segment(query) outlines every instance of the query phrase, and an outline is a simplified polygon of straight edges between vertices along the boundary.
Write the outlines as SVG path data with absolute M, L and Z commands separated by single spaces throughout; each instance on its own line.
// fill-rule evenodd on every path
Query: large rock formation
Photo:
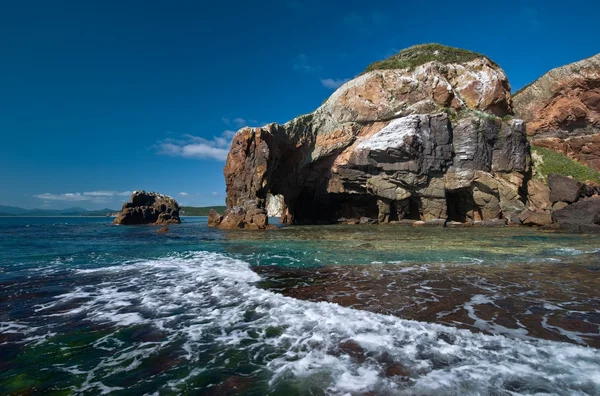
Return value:
M 403 219 L 446 219 L 460 221 L 502 218 L 524 211 L 529 151 L 523 122 L 513 118 L 509 83 L 502 69 L 486 57 L 471 52 L 435 45 L 424 45 L 410 48 L 382 63 L 372 65 L 369 71 L 342 86 L 318 110 L 281 125 L 273 123 L 261 128 L 243 128 L 234 136 L 224 171 L 227 189 L 227 208 L 220 226 L 226 228 L 265 228 L 267 218 L 266 201 L 267 194 L 284 196 L 282 223 L 308 223 L 333 222 L 340 218 L 354 219 L 369 218 L 385 222 Z
M 513 101 L 516 115 L 527 123 L 527 130 L 532 139 L 532 144 L 553 150 L 564 154 L 595 169 L 600 171 L 600 53 L 587 59 L 554 69 L 544 75 L 536 81 L 520 91 L 513 97 Z
M 180 208 L 175 199 L 155 192 L 135 191 L 132 195 L 130 201 L 124 204 L 120 213 L 114 220 L 114 224 L 126 225 L 149 224 L 179 224 L 181 221 L 179 216 Z

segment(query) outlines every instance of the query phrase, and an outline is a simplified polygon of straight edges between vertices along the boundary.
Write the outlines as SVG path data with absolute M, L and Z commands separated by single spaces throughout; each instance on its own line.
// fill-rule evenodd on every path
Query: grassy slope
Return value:
M 532 155 L 535 167 L 541 177 L 546 178 L 548 174 L 555 173 L 567 176 L 570 176 L 579 181 L 583 182 L 589 180 L 600 183 L 600 173 L 582 164 L 575 161 L 564 155 L 541 147 L 531 146 Z
M 208 216 L 209 209 L 215 209 L 217 212 L 222 213 L 225 211 L 226 207 L 224 206 L 199 207 L 194 207 L 182 206 L 181 209 L 181 216 Z
M 394 69 L 413 68 L 432 61 L 438 61 L 442 63 L 465 63 L 475 59 L 484 57 L 497 66 L 497 64 L 485 56 L 474 52 L 462 49 L 450 47 L 439 44 L 422 44 L 405 49 L 387 59 L 373 63 L 367 67 L 366 72 L 384 69 Z

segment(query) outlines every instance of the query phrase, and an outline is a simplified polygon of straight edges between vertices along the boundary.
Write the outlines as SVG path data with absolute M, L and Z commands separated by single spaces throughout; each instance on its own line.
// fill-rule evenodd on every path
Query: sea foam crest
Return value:
M 116 338 L 108 334 L 94 345 L 114 352 L 87 373 L 84 385 L 75 391 L 94 389 L 104 392 L 103 378 L 137 367 L 147 356 L 179 343 L 193 369 L 187 378 L 203 371 L 198 363 L 207 352 L 207 345 L 221 345 L 222 350 L 246 351 L 250 363 L 263 366 L 270 374 L 270 386 L 274 387 L 282 381 L 307 380 L 332 394 L 362 393 L 372 391 L 379 394 L 567 394 L 573 395 L 600 394 L 600 352 L 592 348 L 540 340 L 518 340 L 501 336 L 489 336 L 445 326 L 408 320 L 342 307 L 332 303 L 301 301 L 262 289 L 255 284 L 260 278 L 247 263 L 219 254 L 204 252 L 194 252 L 154 260 L 142 261 L 100 269 L 79 271 L 83 277 L 102 275 L 103 282 L 78 287 L 70 293 L 60 295 L 53 304 L 73 307 L 61 315 L 85 314 L 88 319 L 120 328 L 135 325 L 149 325 L 165 336 L 158 341 L 143 344 L 143 348 L 123 347 Z M 213 352 L 212 365 L 226 360 L 225 352 Z M 168 386 L 178 389 L 182 381 L 170 381 Z M 40 313 L 53 310 L 50 305 L 42 308 Z

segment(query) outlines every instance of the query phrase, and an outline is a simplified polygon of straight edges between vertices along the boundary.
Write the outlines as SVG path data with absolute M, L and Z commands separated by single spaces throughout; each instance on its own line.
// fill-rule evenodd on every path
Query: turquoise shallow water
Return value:
M 600 313 L 600 305 L 593 292 L 600 269 L 600 240 L 597 236 L 542 233 L 528 229 L 427 229 L 396 226 L 332 226 L 294 227 L 268 232 L 229 232 L 206 228 L 206 218 L 188 218 L 165 235 L 157 234 L 157 227 L 119 227 L 104 218 L 0 218 L 0 393 L 113 394 L 477 394 L 600 394 L 600 351 L 593 346 Z M 412 310 L 385 311 L 378 306 L 402 308 L 406 298 L 428 290 L 423 282 L 442 275 L 449 294 L 467 292 L 467 303 L 461 301 L 468 323 L 446 315 L 422 314 L 447 300 L 431 300 Z M 524 302 L 524 316 L 537 304 L 550 313 L 559 310 L 575 315 L 580 324 L 547 321 L 539 332 L 522 319 L 515 326 L 494 319 L 499 307 L 511 314 Z M 480 290 L 483 278 L 489 291 L 511 284 L 511 293 L 523 296 L 515 303 L 499 303 Z M 354 299 L 371 292 L 370 302 L 359 306 L 337 297 L 352 294 Z M 479 280 L 477 293 L 457 283 L 475 274 Z M 406 281 L 406 287 L 391 289 L 390 284 Z M 282 278 L 278 271 L 285 271 L 285 288 L 279 282 Z M 317 297 L 335 293 L 333 300 Z M 542 295 L 532 284 L 542 284 Z M 477 303 L 490 309 L 477 311 Z

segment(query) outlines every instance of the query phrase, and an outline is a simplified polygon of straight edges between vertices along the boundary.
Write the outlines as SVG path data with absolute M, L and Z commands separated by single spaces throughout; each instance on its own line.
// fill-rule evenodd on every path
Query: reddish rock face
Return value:
M 600 53 L 590 58 L 552 70 L 513 97 L 515 114 L 526 122 L 528 134 L 533 137 L 532 144 L 560 152 L 595 169 L 600 170 L 600 106 Z
M 283 195 L 282 223 L 330 223 L 365 218 L 387 222 L 403 220 L 456 220 L 460 222 L 498 218 L 510 213 L 519 213 L 525 209 L 523 192 L 527 170 L 528 146 L 524 125 L 520 120 L 504 121 L 498 117 L 512 114 L 509 83 L 503 71 L 483 56 L 464 63 L 444 64 L 434 61 L 412 68 L 370 71 L 343 85 L 317 110 L 282 125 L 270 124 L 261 128 L 242 128 L 234 137 L 224 171 L 227 188 L 227 210 L 219 227 L 261 229 L 267 226 L 265 205 L 267 194 Z

